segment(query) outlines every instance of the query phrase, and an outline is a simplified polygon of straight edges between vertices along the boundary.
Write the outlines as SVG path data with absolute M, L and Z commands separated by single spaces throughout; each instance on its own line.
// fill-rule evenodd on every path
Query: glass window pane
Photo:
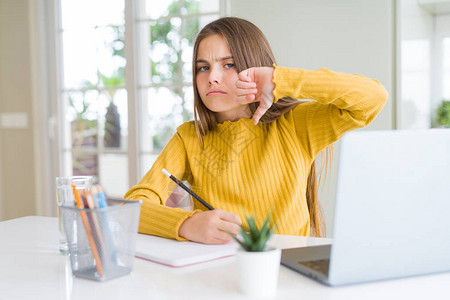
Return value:
M 100 96 L 97 90 L 87 90 L 85 91 L 74 91 L 66 93 L 64 95 L 66 111 L 65 120 L 66 133 L 70 132 L 71 139 L 69 144 L 67 139 L 65 139 L 65 148 L 96 148 L 98 139 L 98 114 L 101 95 Z
M 151 168 L 156 160 L 158 156 L 157 154 L 144 154 L 140 156 L 140 167 L 139 178 L 142 178 Z
M 183 82 L 192 84 L 193 81 L 192 66 L 191 58 L 190 61 L 186 62 L 184 62 L 183 67 Z M 182 53 L 192 52 L 192 48 L 190 49 L 186 49 L 187 51 Z M 191 56 L 192 58 L 192 53 Z
M 166 88 L 151 88 L 143 92 L 141 107 L 142 107 L 142 124 L 140 141 L 141 139 L 141 148 L 143 152 L 159 153 L 164 147 L 175 132 L 177 126 L 181 125 L 183 121 L 182 112 L 182 95 L 178 94 L 174 88 L 173 90 Z
M 119 154 L 103 153 L 99 155 L 99 174 L 98 178 L 100 183 L 104 189 L 107 196 L 112 197 L 123 197 L 129 188 L 128 181 L 128 159 L 126 154 Z
M 400 125 L 400 129 L 425 129 L 430 127 L 430 41 L 425 39 L 418 40 L 408 40 L 402 41 L 401 58 L 402 56 L 401 67 L 401 91 L 402 97 L 400 105 L 401 120 Z
M 89 173 L 89 175 L 97 174 L 98 164 L 96 159 L 92 158 L 92 153 L 104 148 L 126 151 L 127 147 L 128 124 L 127 111 L 127 94 L 125 89 L 119 89 L 115 90 L 92 90 L 72 91 L 64 94 L 66 110 L 66 115 L 64 128 L 64 149 L 68 149 L 72 148 L 77 149 L 74 153 L 72 158 L 73 162 L 73 170 L 74 174 L 84 175 L 81 172 Z M 84 163 L 88 159 L 90 163 Z M 91 167 L 91 171 L 86 169 Z
M 115 81 L 110 82 L 108 86 L 123 86 L 125 83 L 125 77 L 124 70 L 126 62 L 124 52 L 125 27 L 122 25 L 118 26 L 110 26 L 97 28 L 95 31 L 97 46 L 96 45 L 97 53 L 97 57 L 98 71 L 102 74 L 109 77 L 115 76 Z
M 178 13 L 178 2 L 175 0 L 146 0 L 144 4 L 146 13 L 149 18 L 153 19 L 157 19 L 162 17 L 167 16 L 170 14 L 174 14 Z
M 124 0 L 61 0 L 62 25 L 63 29 L 70 29 L 93 28 L 96 26 L 104 26 L 113 24 L 117 25 L 124 24 Z
M 117 90 L 110 90 L 106 91 L 108 100 L 107 106 L 101 108 L 104 112 L 101 124 L 102 125 L 103 139 L 103 146 L 106 148 L 114 148 L 118 150 L 127 151 L 128 122 L 128 109 L 127 94 L 125 89 L 119 89 Z
M 181 7 L 181 13 L 184 15 L 197 14 L 201 11 L 199 11 L 199 6 L 201 1 L 197 0 L 184 0 Z M 212 2 L 214 2 L 213 0 Z
M 97 73 L 98 65 L 97 56 L 98 58 L 96 36 L 95 31 L 90 30 L 80 31 L 67 31 L 62 34 L 64 66 L 63 65 L 64 73 L 64 81 L 63 88 L 71 88 L 89 85 L 95 86 L 98 82 Z
M 104 177 L 99 181 L 104 185 L 110 185 L 120 187 L 113 181 L 109 180 L 113 177 L 104 175 L 102 172 L 109 172 L 109 167 L 104 167 L 107 171 L 102 170 L 102 166 L 109 156 L 105 153 L 98 154 L 102 148 L 126 151 L 127 147 L 128 122 L 127 113 L 127 94 L 125 89 L 119 89 L 117 90 L 101 90 L 100 92 L 96 90 L 78 91 L 66 93 L 65 98 L 67 103 L 66 126 L 69 130 L 71 138 L 70 143 L 65 145 L 65 149 L 74 149 L 69 156 L 65 156 L 67 160 L 64 164 L 71 171 L 73 175 L 89 175 L 97 177 Z M 127 159 L 126 155 L 122 155 L 118 160 Z M 128 172 L 121 177 L 128 176 Z M 120 162 L 121 166 L 125 163 Z M 128 185 L 127 181 L 123 183 Z M 113 196 L 119 196 L 117 193 Z
M 125 84 L 124 71 L 126 61 L 124 57 L 124 26 L 110 26 L 87 30 L 79 30 L 67 31 L 63 33 L 64 73 L 64 88 L 81 88 L 92 87 L 103 83 L 99 77 L 103 75 L 109 77 L 114 76 L 117 80 L 110 83 L 109 86 L 120 86 Z
M 181 57 L 183 64 L 183 80 L 188 83 L 192 83 L 192 64 L 193 48 L 196 36 L 199 31 L 199 18 L 192 18 L 190 19 L 186 19 L 183 24 L 183 36 L 181 40 L 181 47 L 182 53 Z
M 98 178 L 98 157 L 97 153 L 93 152 L 80 151 L 76 150 L 72 152 L 72 176 L 93 176 Z
M 217 0 L 207 0 L 209 1 L 201 0 L 184 0 L 181 9 L 181 13 L 185 15 L 192 14 L 205 13 L 218 12 L 219 10 L 219 1 Z
M 449 38 L 445 38 L 443 41 L 443 59 L 444 65 L 443 84 L 443 95 L 444 99 L 450 100 L 450 36 Z
M 168 81 L 178 81 L 179 77 L 178 72 L 179 68 L 179 64 L 178 60 L 181 55 L 180 42 L 180 34 L 181 20 L 178 18 L 173 18 L 169 21 L 157 22 L 150 22 L 150 36 L 151 34 L 149 56 L 151 68 L 151 75 L 150 77 L 152 82 L 157 83 Z
M 194 118 L 194 100 L 193 87 L 191 86 L 189 87 L 183 87 L 184 97 L 184 110 L 183 114 L 184 118 L 184 122 L 195 119 Z
M 110 196 L 122 196 L 128 188 L 128 159 L 126 153 L 115 153 L 121 151 L 126 152 L 127 148 L 128 123 L 127 94 L 125 88 L 125 78 L 124 35 L 125 31 L 124 12 L 125 0 L 60 0 L 61 6 L 63 65 L 62 104 L 63 136 L 63 172 L 68 175 L 91 175 L 97 178 Z M 114 153 L 103 153 L 108 150 Z

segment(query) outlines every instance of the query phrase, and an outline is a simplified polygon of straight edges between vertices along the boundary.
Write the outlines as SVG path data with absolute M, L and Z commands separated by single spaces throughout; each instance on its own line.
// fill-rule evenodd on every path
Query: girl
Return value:
M 346 132 L 368 125 L 382 109 L 389 95 L 378 81 L 361 76 L 333 72 L 326 69 L 313 71 L 287 68 L 277 66 L 268 42 L 261 31 L 250 22 L 238 18 L 226 17 L 215 21 L 205 26 L 198 35 L 194 46 L 193 63 L 194 121 L 182 124 L 159 156 L 153 166 L 139 183 L 127 192 L 126 198 L 143 200 L 140 219 L 139 232 L 181 240 L 185 239 L 208 244 L 226 244 L 231 238 L 225 231 L 237 234 L 244 214 L 254 213 L 260 223 L 272 208 L 272 218 L 277 227 L 277 234 L 324 236 L 318 199 L 314 159 L 323 149 L 337 140 Z M 187 180 L 195 193 L 217 209 L 209 211 L 195 200 L 193 212 L 165 206 L 165 202 L 170 194 L 168 188 L 170 180 L 162 172 L 163 167 L 180 180 Z M 313 99 L 314 101 L 299 101 L 293 99 Z

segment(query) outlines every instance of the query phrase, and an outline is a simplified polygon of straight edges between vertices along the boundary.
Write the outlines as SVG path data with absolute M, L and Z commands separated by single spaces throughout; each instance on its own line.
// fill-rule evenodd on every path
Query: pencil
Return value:
M 80 210 L 80 213 L 84 227 L 85 228 L 88 239 L 94 258 L 96 262 L 96 267 L 100 277 L 103 277 L 103 269 L 101 263 L 100 257 L 94 240 L 92 234 L 88 220 L 86 215 L 86 211 Z M 72 184 L 73 191 L 76 201 L 76 206 L 79 208 L 83 209 L 84 207 L 83 203 L 79 194 L 77 190 L 76 191 L 76 186 Z
M 109 248 L 105 244 L 104 239 L 102 233 L 102 229 L 107 232 L 108 228 L 105 226 L 101 226 L 98 213 L 99 212 L 94 211 L 86 213 L 89 221 L 90 221 L 91 227 L 91 231 L 93 234 L 94 241 L 96 242 L 97 248 L 99 255 L 103 262 L 102 266 L 106 268 L 105 263 L 106 258 L 103 254 L 108 252 Z M 94 202 L 91 192 L 88 189 L 85 193 L 85 195 L 87 206 L 86 208 L 93 210 L 96 208 Z
M 108 226 L 109 222 L 109 219 L 106 212 L 105 212 L 100 213 L 100 214 L 102 226 L 103 226 L 107 244 L 106 245 L 106 250 L 108 250 L 107 257 L 108 258 L 112 260 L 113 265 L 117 265 L 117 256 L 114 243 L 114 239 L 113 238 L 110 230 Z M 96 188 L 97 192 L 98 206 L 101 208 L 106 208 L 107 206 L 105 193 L 103 191 L 101 186 L 97 184 Z
M 201 198 L 185 185 L 180 181 L 172 175 L 165 169 L 162 169 L 162 171 L 165 175 L 171 179 L 176 183 L 182 188 L 190 194 L 201 203 L 210 210 L 214 210 L 214 208 Z

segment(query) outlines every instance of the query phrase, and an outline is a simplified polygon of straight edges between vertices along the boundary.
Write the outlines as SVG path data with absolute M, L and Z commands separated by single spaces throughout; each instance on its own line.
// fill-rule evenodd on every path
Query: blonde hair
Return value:
M 203 149 L 203 137 L 217 126 L 217 122 L 215 114 L 204 105 L 199 94 L 196 82 L 197 71 L 196 64 L 199 45 L 202 40 L 213 35 L 218 35 L 222 37 L 226 40 L 232 54 L 235 66 L 238 73 L 252 67 L 272 67 L 276 62 L 270 46 L 262 31 L 256 26 L 250 22 L 239 18 L 231 17 L 226 17 L 214 21 L 205 26 L 198 35 L 195 42 L 193 52 L 193 64 L 192 68 L 194 95 L 194 123 L 200 145 Z M 325 229 L 323 217 L 318 197 L 318 188 L 316 172 L 316 166 L 315 161 L 311 164 L 311 169 L 308 178 L 306 195 L 308 207 L 310 215 L 311 231 L 312 235 L 319 237 L 325 236 Z M 289 97 L 285 97 L 280 99 L 269 108 L 265 114 L 261 117 L 260 122 L 269 123 L 291 110 L 302 102 Z M 259 104 L 255 102 L 248 104 L 252 115 L 256 110 Z M 328 154 L 326 163 L 328 165 Z M 322 175 L 322 167 L 320 173 Z

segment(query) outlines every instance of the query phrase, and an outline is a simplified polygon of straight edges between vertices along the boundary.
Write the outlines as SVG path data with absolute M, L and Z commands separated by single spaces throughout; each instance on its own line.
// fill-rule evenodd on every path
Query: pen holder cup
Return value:
M 107 199 L 107 208 L 85 209 L 81 209 L 69 204 L 60 204 L 62 218 L 67 238 L 72 271 L 75 276 L 93 280 L 103 281 L 126 275 L 132 271 L 137 233 L 140 213 L 141 201 L 117 200 Z

